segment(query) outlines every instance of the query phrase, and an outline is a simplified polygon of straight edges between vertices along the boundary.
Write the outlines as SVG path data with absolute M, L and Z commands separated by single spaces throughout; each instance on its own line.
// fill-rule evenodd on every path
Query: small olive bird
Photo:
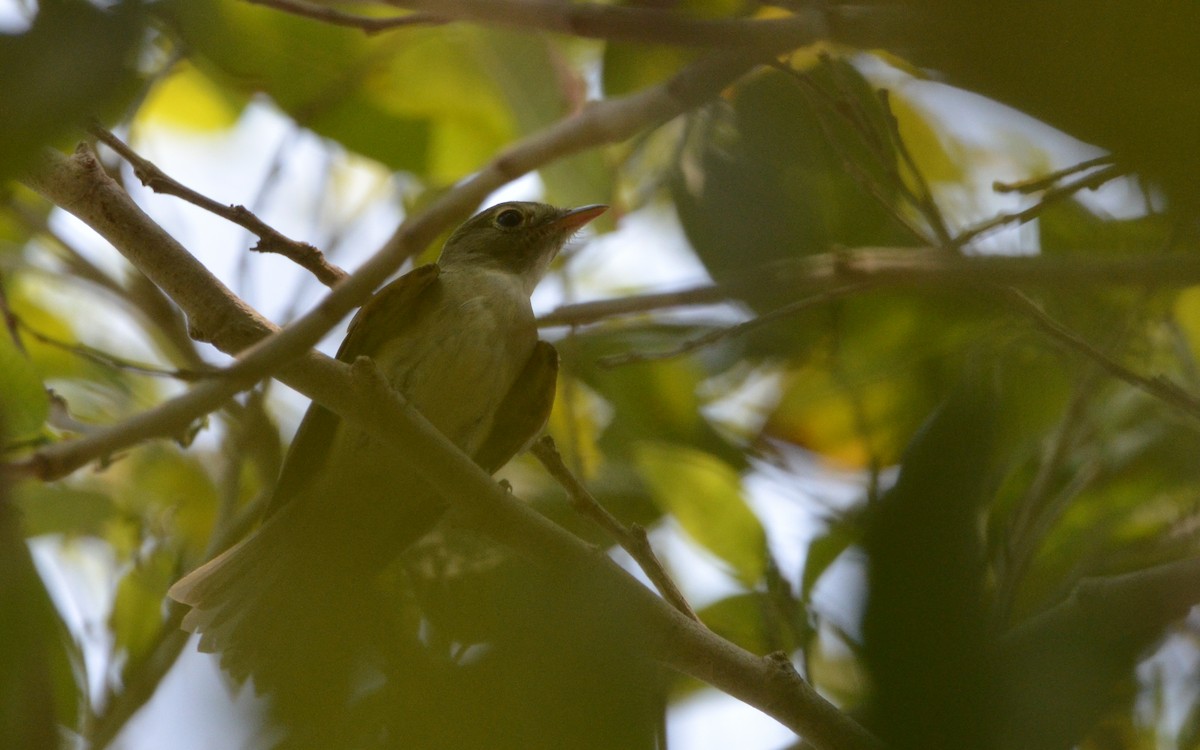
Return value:
M 314 403 L 303 419 L 286 458 L 262 525 L 244 540 L 184 577 L 171 588 L 168 596 L 192 608 L 182 622 L 185 630 L 201 633 L 200 650 L 222 652 L 222 664 L 239 680 L 254 672 L 260 688 L 270 689 L 257 664 L 312 659 L 314 629 L 324 631 L 323 647 L 334 647 L 370 619 L 370 581 L 409 545 L 429 531 L 443 513 L 445 503 L 394 450 Z M 342 362 L 370 356 L 391 384 L 446 436 L 488 472 L 494 472 L 532 440 L 545 424 L 554 398 L 558 356 L 551 345 L 539 340 L 529 297 L 557 253 L 575 232 L 607 209 L 603 204 L 564 209 L 533 202 L 508 202 L 492 206 L 463 223 L 448 239 L 436 264 L 419 267 L 381 289 L 354 317 L 337 355 Z

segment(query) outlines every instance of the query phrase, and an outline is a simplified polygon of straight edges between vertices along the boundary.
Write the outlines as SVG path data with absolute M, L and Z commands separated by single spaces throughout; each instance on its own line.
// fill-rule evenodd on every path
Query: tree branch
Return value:
M 670 350 L 630 352 L 600 358 L 597 363 L 603 367 L 613 367 L 672 358 L 684 355 L 726 339 L 738 336 L 774 322 L 867 290 L 871 286 L 865 282 L 835 288 L 800 299 L 753 318 L 731 326 L 719 328 L 683 342 Z
M 447 23 L 446 19 L 430 13 L 410 13 L 403 15 L 387 17 L 376 17 L 351 14 L 332 8 L 294 0 L 245 0 L 249 3 L 271 8 L 295 15 L 335 25 L 357 28 L 369 35 L 391 30 L 419 25 L 438 25 Z
M 720 284 L 703 284 L 683 289 L 564 305 L 538 318 L 542 327 L 585 325 L 612 317 L 675 307 L 712 304 L 765 289 L 780 289 L 803 293 L 827 292 L 847 284 L 862 283 L 877 287 L 941 287 L 952 289 L 988 284 L 1052 288 L 1059 292 L 1083 286 L 1124 286 L 1154 284 L 1164 288 L 1180 288 L 1200 284 L 1200 256 L 1189 255 L 1063 256 L 954 256 L 936 248 L 867 247 L 775 262 Z
M 756 19 L 738 18 L 704 19 L 691 17 L 675 11 L 588 3 L 564 3 L 557 0 L 385 0 L 393 7 L 425 12 L 442 18 L 572 35 L 578 37 L 706 48 L 782 51 L 810 44 L 829 35 L 823 10 L 812 10 L 777 19 Z

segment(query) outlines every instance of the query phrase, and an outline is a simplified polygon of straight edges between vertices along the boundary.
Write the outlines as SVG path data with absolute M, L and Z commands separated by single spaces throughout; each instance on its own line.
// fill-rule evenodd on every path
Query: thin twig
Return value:
M 70 353 L 95 364 L 110 368 L 155 377 L 170 378 L 186 382 L 194 382 L 219 374 L 218 369 L 166 369 L 131 361 L 81 343 L 72 343 L 58 339 L 35 328 L 14 314 L 12 318 L 16 327 L 38 342 Z
M 678 357 L 719 342 L 725 339 L 741 335 L 762 326 L 865 290 L 872 286 L 867 283 L 859 283 L 836 288 L 798 300 L 759 316 L 731 326 L 719 328 L 684 342 L 675 348 L 654 352 L 632 352 L 604 357 L 598 360 L 598 364 L 603 367 L 613 367 Z
M 939 246 L 950 250 L 955 248 L 947 223 L 929 185 L 900 132 L 899 122 L 891 107 L 890 94 L 882 89 L 879 93 L 880 104 L 884 111 L 888 127 L 888 133 L 894 147 L 908 169 L 916 185 L 915 190 L 910 187 L 893 163 L 885 161 L 889 172 L 898 187 L 913 203 L 932 228 Z
M 325 260 L 320 250 L 310 244 L 292 240 L 265 223 L 244 206 L 222 204 L 176 181 L 151 162 L 138 154 L 115 135 L 98 125 L 91 125 L 89 132 L 128 162 L 141 182 L 155 192 L 180 198 L 242 227 L 259 237 L 259 241 L 251 250 L 259 252 L 268 252 L 283 255 L 307 270 L 326 286 L 332 286 L 346 277 L 348 273 Z
M 879 206 L 918 241 L 924 243 L 933 241 L 925 231 L 906 215 L 865 168 L 841 148 L 841 140 L 826 112 L 832 112 L 859 134 L 865 147 L 874 154 L 879 164 L 889 175 L 895 185 L 915 206 L 921 203 L 898 174 L 892 155 L 884 152 L 875 132 L 868 124 L 868 119 L 863 117 L 857 101 L 843 90 L 841 100 L 814 82 L 811 76 L 777 60 L 771 64 L 775 69 L 786 75 L 810 97 L 819 97 L 824 107 L 813 101 L 817 122 L 829 146 L 839 152 L 843 166 L 859 186 L 873 198 Z M 821 63 L 833 69 L 828 57 L 823 55 Z
M 661 594 L 670 604 L 693 620 L 700 622 L 699 618 L 675 583 L 666 572 L 650 544 L 644 528 L 636 524 L 629 528 L 603 507 L 566 465 L 551 437 L 547 435 L 536 441 L 529 450 L 540 461 L 547 471 L 565 490 L 575 510 L 593 522 L 622 547 L 634 559 Z
M 1007 193 L 1014 192 L 1027 195 L 1052 188 L 1062 180 L 1084 171 L 1097 167 L 1113 165 L 1114 161 L 1112 156 L 1107 154 L 1083 161 L 1040 177 L 1010 182 L 994 181 L 992 187 L 996 193 Z
M 1013 288 L 1008 288 L 1003 291 L 1007 300 L 1015 309 L 1031 317 L 1040 329 L 1069 349 L 1090 359 L 1111 375 L 1176 408 L 1200 420 L 1200 399 L 1165 376 L 1147 377 L 1134 372 L 1116 361 L 1071 330 L 1050 316 L 1038 305 L 1023 293 Z
M 1074 390 L 1034 476 L 1020 500 L 1007 529 L 1005 541 L 1001 549 L 1002 555 L 994 607 L 997 624 L 1006 627 L 1020 587 L 1036 549 L 1036 539 L 1032 531 L 1048 504 L 1052 482 L 1065 463 L 1078 434 L 1083 415 L 1099 381 L 1100 367 L 1093 362 L 1085 369 Z
M 981 235 L 999 227 L 1013 223 L 1021 224 L 1035 218 L 1052 205 L 1068 198 L 1085 189 L 1093 189 L 1124 174 L 1124 170 L 1115 164 L 1102 168 L 1091 174 L 1069 183 L 1048 189 L 1036 203 L 1020 211 L 998 215 L 961 232 L 955 237 L 953 243 L 955 247 L 962 247 Z
M 371 17 L 348 13 L 336 9 L 294 0 L 245 0 L 249 3 L 279 10 L 294 15 L 320 21 L 326 23 L 358 29 L 369 35 L 404 27 L 439 25 L 449 23 L 449 19 L 430 13 L 409 13 L 404 15 L 384 17 Z

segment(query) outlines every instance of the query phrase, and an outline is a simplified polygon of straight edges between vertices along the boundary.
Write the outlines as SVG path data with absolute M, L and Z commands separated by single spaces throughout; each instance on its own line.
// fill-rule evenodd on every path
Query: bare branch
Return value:
M 813 293 L 855 283 L 868 283 L 873 287 L 940 287 L 951 289 L 990 284 L 1046 287 L 1061 292 L 1073 287 L 1158 285 L 1164 288 L 1180 288 L 1200 284 L 1200 257 L 1185 254 L 1105 256 L 1086 255 L 1064 256 L 953 256 L 937 248 L 866 247 L 776 262 L 718 284 L 704 284 L 678 290 L 564 305 L 538 318 L 542 327 L 584 325 L 612 317 L 677 307 L 713 304 L 766 289 Z
M 870 288 L 869 284 L 863 283 L 844 286 L 801 299 L 736 325 L 720 328 L 684 342 L 675 348 L 656 352 L 632 352 L 600 358 L 599 363 L 602 367 L 613 367 L 636 363 L 666 359 L 684 355 L 726 339 L 734 337 L 776 321 L 860 292 Z
M 593 522 L 622 547 L 638 564 L 666 600 L 679 611 L 695 621 L 701 621 L 673 580 L 663 567 L 649 542 L 646 532 L 640 526 L 628 527 L 602 506 L 565 464 L 552 438 L 547 435 L 535 442 L 530 450 L 555 480 L 563 487 L 576 511 Z
M 1112 156 L 1108 154 L 1086 160 L 1063 169 L 1057 170 L 1043 176 L 1031 179 L 1011 182 L 994 181 L 992 186 L 993 190 L 999 193 L 1015 192 L 1027 195 L 1049 189 L 1067 177 L 1098 167 L 1111 165 L 1115 162 Z
M 249 3 L 262 6 L 335 25 L 357 28 L 370 35 L 399 28 L 403 28 L 421 25 L 438 25 L 448 23 L 447 19 L 431 13 L 409 13 L 404 15 L 385 17 L 373 17 L 347 13 L 336 9 L 294 0 L 245 0 Z
M 1038 201 L 1025 209 L 1011 213 L 1001 214 L 965 230 L 954 237 L 953 247 L 961 248 L 979 236 L 999 227 L 1009 224 L 1022 224 L 1038 216 L 1052 205 L 1068 198 L 1085 189 L 1094 189 L 1124 174 L 1124 169 L 1115 165 L 1109 165 L 1072 182 L 1049 188 Z
M 565 3 L 554 0 L 386 0 L 392 6 L 432 14 L 442 18 L 566 34 L 579 37 L 730 50 L 785 51 L 812 43 L 828 35 L 826 19 L 822 11 L 812 10 L 777 19 L 755 19 L 741 18 L 703 19 L 688 16 L 675 11 L 588 3 Z
M 112 133 L 97 125 L 89 127 L 89 132 L 128 162 L 143 185 L 158 193 L 177 197 L 243 227 L 261 239 L 251 250 L 283 255 L 312 273 L 323 285 L 332 286 L 347 276 L 345 271 L 327 261 L 322 252 L 311 244 L 292 240 L 265 223 L 244 206 L 222 204 L 183 185 L 166 174 L 150 161 L 142 157 Z
M 187 382 L 194 382 L 207 377 L 213 377 L 219 373 L 215 368 L 203 369 L 166 369 L 132 361 L 103 351 L 84 344 L 64 341 L 49 335 L 35 328 L 14 313 L 8 313 L 14 329 L 22 331 L 36 341 L 46 345 L 72 354 L 80 358 L 104 367 L 155 377 L 171 378 Z

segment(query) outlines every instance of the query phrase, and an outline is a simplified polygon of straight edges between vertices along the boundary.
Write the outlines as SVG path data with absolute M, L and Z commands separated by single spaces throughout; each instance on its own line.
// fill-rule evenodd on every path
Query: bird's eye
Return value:
M 509 208 L 502 211 L 495 217 L 495 224 L 500 227 L 506 229 L 513 229 L 518 227 L 524 222 L 524 215 L 518 210 Z

